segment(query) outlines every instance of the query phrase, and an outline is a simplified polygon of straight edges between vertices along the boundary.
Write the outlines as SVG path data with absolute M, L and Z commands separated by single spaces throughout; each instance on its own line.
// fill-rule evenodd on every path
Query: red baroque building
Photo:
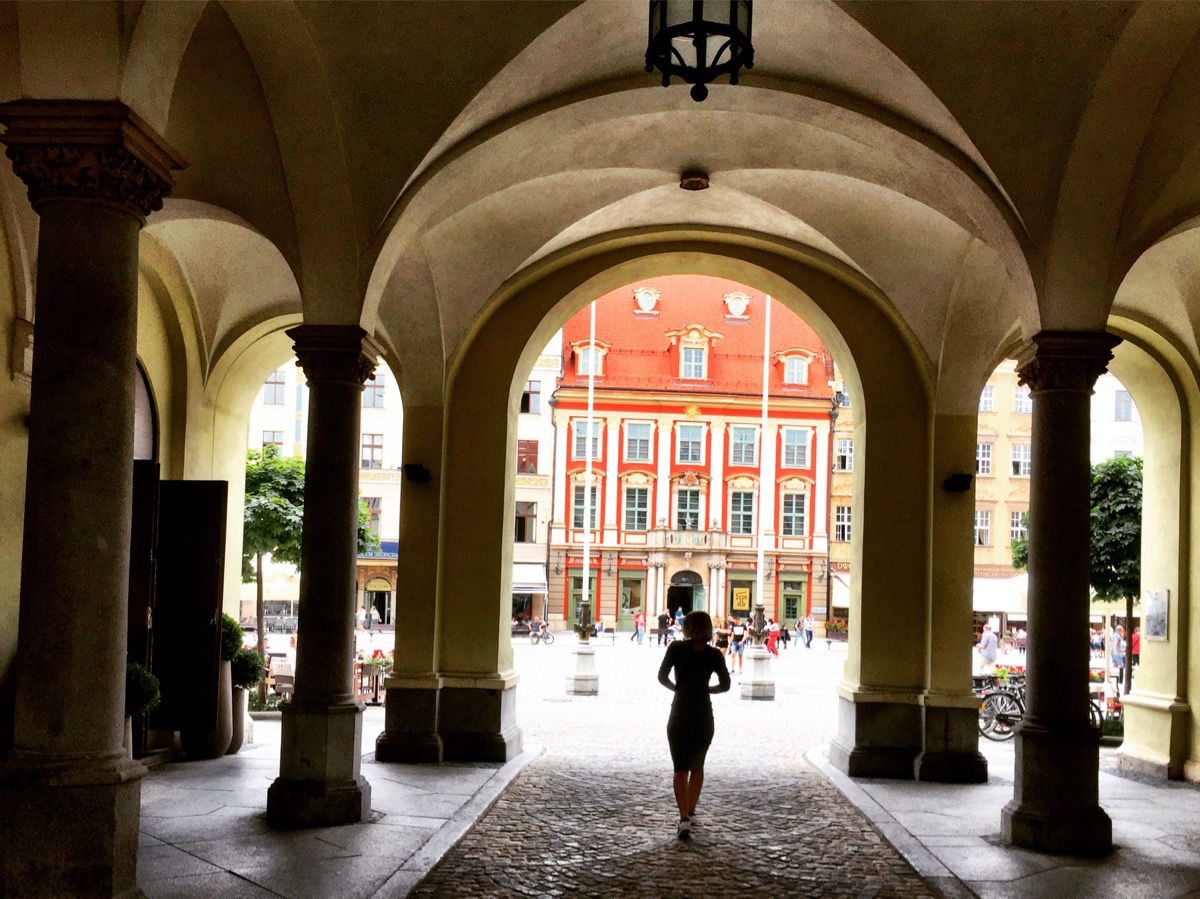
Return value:
M 736 282 L 705 276 L 669 276 L 627 286 L 597 299 L 595 339 L 591 339 L 588 307 L 569 320 L 563 330 L 563 373 L 555 394 L 555 484 L 550 553 L 549 618 L 573 623 L 582 592 L 585 527 L 590 527 L 590 593 L 596 614 L 610 627 L 629 629 L 636 609 L 645 607 L 651 620 L 662 608 L 703 608 L 720 617 L 749 615 L 756 599 L 760 516 L 763 524 L 763 591 L 767 615 L 789 621 L 806 612 L 823 619 L 829 531 L 830 429 L 832 358 L 811 327 L 776 301 L 771 301 L 766 434 L 762 433 L 762 402 L 765 296 Z M 595 368 L 592 428 L 588 427 L 588 373 Z M 585 490 L 592 496 L 591 521 L 585 521 Z M 589 438 L 593 457 L 590 484 L 586 468 Z

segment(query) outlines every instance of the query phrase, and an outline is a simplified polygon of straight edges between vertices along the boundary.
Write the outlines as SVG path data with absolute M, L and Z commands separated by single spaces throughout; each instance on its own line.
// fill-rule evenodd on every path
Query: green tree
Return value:
M 1133 606 L 1140 587 L 1141 563 L 1142 485 L 1143 463 L 1141 458 L 1121 457 L 1098 463 L 1092 467 L 1090 529 L 1090 582 L 1097 599 L 1107 602 L 1125 601 L 1127 627 L 1133 619 Z M 1012 541 L 1012 563 L 1014 568 L 1025 569 L 1028 563 L 1028 545 L 1027 538 Z M 1125 665 L 1125 691 L 1131 688 L 1132 665 Z
M 247 457 L 244 509 L 242 570 L 243 582 L 256 582 L 257 649 L 265 658 L 264 589 L 264 556 L 300 567 L 304 501 L 305 464 L 303 459 L 282 457 L 277 446 L 268 445 L 261 451 L 249 450 Z M 358 551 L 362 553 L 378 549 L 378 540 L 369 527 L 369 510 L 359 499 Z M 265 683 L 259 686 L 261 700 L 265 700 Z

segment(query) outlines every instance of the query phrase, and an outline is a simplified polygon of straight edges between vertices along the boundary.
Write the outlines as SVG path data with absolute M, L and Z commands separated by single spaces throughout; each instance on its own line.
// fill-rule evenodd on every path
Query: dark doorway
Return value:
M 685 614 L 697 608 L 703 608 L 703 581 L 700 575 L 690 570 L 682 570 L 672 575 L 670 584 L 667 591 L 667 602 L 670 613 L 674 615 L 677 609 L 682 608 Z

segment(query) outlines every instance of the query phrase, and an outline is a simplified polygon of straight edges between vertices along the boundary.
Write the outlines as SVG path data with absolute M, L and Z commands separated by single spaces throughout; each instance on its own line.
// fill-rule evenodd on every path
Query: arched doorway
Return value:
M 675 610 L 682 608 L 685 614 L 693 610 L 705 608 L 705 589 L 702 578 L 698 573 L 688 570 L 682 570 L 672 575 L 667 595 L 667 607 L 673 614 Z

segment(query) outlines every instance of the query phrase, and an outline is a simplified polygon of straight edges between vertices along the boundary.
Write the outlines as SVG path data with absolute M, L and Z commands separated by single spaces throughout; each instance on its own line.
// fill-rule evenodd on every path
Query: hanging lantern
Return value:
M 754 51 L 751 42 L 751 0 L 649 0 L 649 37 L 646 55 L 646 71 L 661 70 L 663 86 L 669 86 L 672 74 L 693 85 L 690 96 L 699 103 L 709 95 L 707 85 L 720 75 L 728 74 L 730 84 L 737 84 L 740 70 L 752 68 Z

